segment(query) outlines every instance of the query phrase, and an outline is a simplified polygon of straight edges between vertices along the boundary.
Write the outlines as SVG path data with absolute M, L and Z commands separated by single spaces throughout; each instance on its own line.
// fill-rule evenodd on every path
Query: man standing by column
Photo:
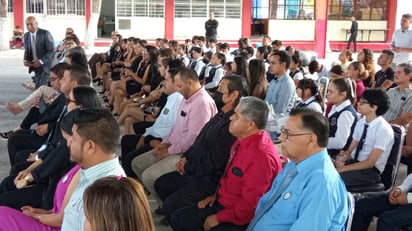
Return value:
M 393 35 L 392 40 L 391 47 L 395 53 L 395 57 L 393 61 L 392 67 L 394 67 L 399 64 L 403 63 L 407 63 L 411 61 L 412 61 L 412 30 L 410 29 L 410 25 L 412 22 L 412 14 L 404 14 L 403 16 L 402 14 L 401 23 L 400 21 L 401 28 L 396 30 L 395 31 Z
M 25 50 L 24 57 L 24 66 L 29 67 L 29 74 L 34 70 L 35 75 L 33 79 L 36 89 L 42 85 L 48 85 L 50 80 L 50 71 L 52 63 L 54 56 L 54 40 L 50 32 L 44 29 L 38 28 L 38 24 L 36 18 L 30 15 L 26 20 L 26 25 L 28 32 L 24 36 L 24 46 Z
M 346 32 L 351 35 L 350 36 L 347 44 L 347 48 L 345 49 L 350 49 L 350 45 L 353 41 L 354 47 L 354 52 L 358 51 L 357 50 L 357 38 L 358 28 L 358 24 L 354 15 L 353 17 L 352 15 L 351 20 L 352 22 L 351 26 L 350 31 Z
M 216 39 L 217 33 L 217 28 L 219 24 L 217 20 L 215 20 L 214 16 L 214 12 L 210 12 L 209 17 L 209 21 L 208 19 L 205 23 L 206 37 L 206 45 L 209 49 L 209 40 L 212 39 Z

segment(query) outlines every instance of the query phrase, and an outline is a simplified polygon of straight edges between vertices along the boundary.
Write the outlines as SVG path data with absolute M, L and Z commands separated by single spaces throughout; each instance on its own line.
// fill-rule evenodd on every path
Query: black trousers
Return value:
M 36 151 L 47 139 L 47 135 L 43 136 L 38 136 L 34 130 L 19 130 L 14 133 L 8 140 L 8 150 L 11 167 L 12 166 L 16 163 L 16 154 L 21 151 L 26 150 Z
M 375 216 L 378 217 L 377 227 L 376 231 L 399 231 L 403 227 L 412 225 L 412 204 L 404 205 L 390 205 L 387 194 L 386 195 L 378 196 L 365 198 L 361 199 L 356 203 L 355 208 L 355 212 L 352 224 L 351 231 L 360 231 L 367 230 L 372 218 Z
M 166 218 L 170 221 L 171 214 L 175 211 L 180 208 L 196 205 L 201 200 L 207 197 L 215 194 L 217 185 L 208 181 L 204 179 L 182 175 L 175 171 L 164 175 L 157 179 L 155 183 L 155 189 L 159 196 L 163 202 L 163 207 L 162 209 Z
M 22 129 L 30 129 L 33 124 L 37 123 L 41 114 L 39 108 L 35 107 L 31 107 L 29 111 L 24 118 L 21 123 L 20 126 Z
M 150 144 L 150 140 L 157 139 L 151 136 L 145 137 L 145 144 L 142 148 L 136 149 L 137 142 L 138 142 L 141 136 L 142 135 L 126 135 L 122 137 L 121 142 L 122 155 L 121 158 L 121 164 L 127 176 L 135 178 L 137 178 L 137 176 L 132 169 L 131 164 L 134 158 L 144 153 L 153 149 Z
M 16 176 L 16 175 L 6 177 L 1 183 L 0 186 L 0 206 L 6 206 L 20 210 L 21 207 L 28 205 L 38 208 L 43 208 L 42 197 L 48 186 L 48 183 L 35 184 L 21 189 L 16 188 L 13 182 Z M 50 209 L 49 207 L 44 209 Z
M 357 49 L 357 32 L 353 32 L 355 33 L 351 33 L 347 43 L 347 49 L 350 49 L 350 45 L 353 41 L 354 46 L 354 50 L 356 53 Z
M 369 168 L 371 169 L 356 170 L 352 171 L 342 172 L 340 174 L 346 186 L 366 185 L 379 183 L 381 179 L 379 171 L 375 168 Z
M 211 207 L 207 206 L 203 209 L 199 209 L 197 205 L 192 206 L 183 208 L 177 210 L 172 214 L 171 221 L 171 225 L 174 231 L 202 231 L 204 222 L 209 215 L 216 214 L 220 210 L 224 208 L 216 201 Z M 248 224 L 243 225 L 239 226 L 229 223 L 223 223 L 209 230 L 214 231 L 242 231 L 246 230 Z

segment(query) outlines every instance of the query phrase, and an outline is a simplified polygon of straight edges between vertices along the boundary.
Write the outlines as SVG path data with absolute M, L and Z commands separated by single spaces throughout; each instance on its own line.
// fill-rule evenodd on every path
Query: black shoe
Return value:
M 159 207 L 153 212 L 157 215 L 164 215 L 164 214 L 163 210 Z
M 97 77 L 93 79 L 92 82 L 95 83 L 96 83 L 102 80 L 102 78 L 101 77 Z
M 105 94 L 106 90 L 106 89 L 101 90 L 103 91 L 97 92 L 100 94 Z
M 13 134 L 13 130 L 11 130 L 7 132 L 0 132 L 0 136 L 5 139 L 11 138 L 9 137 Z
M 169 226 L 169 223 L 167 219 L 166 218 L 162 218 L 164 219 L 160 220 L 160 224 L 164 226 Z

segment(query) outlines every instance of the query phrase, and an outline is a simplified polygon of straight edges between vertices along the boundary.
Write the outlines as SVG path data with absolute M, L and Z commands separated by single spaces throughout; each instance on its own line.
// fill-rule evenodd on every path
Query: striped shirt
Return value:
M 405 89 L 400 91 L 399 87 L 395 87 L 388 90 L 387 92 L 389 99 L 390 104 L 389 107 L 388 111 L 383 115 L 383 118 L 388 122 L 393 120 L 399 118 L 402 112 L 405 111 L 412 113 L 412 103 L 407 104 L 407 98 L 409 102 L 410 100 L 411 102 L 410 97 L 408 97 L 412 95 L 412 89 L 410 88 Z
M 393 33 L 392 45 L 397 47 L 406 48 L 412 48 L 412 31 L 411 29 L 404 31 L 403 32 L 400 28 Z M 410 52 L 396 52 L 394 58 L 393 63 L 398 64 L 405 63 L 411 61 L 412 61 L 412 53 Z
M 64 231 L 78 231 L 83 230 L 84 223 L 85 217 L 83 206 L 83 194 L 86 188 L 90 185 L 96 180 L 106 176 L 113 175 L 125 175 L 117 157 L 110 160 L 101 163 L 91 167 L 87 169 L 80 169 L 80 180 L 78 184 L 73 192 L 69 201 L 64 211 L 63 223 L 61 230 Z

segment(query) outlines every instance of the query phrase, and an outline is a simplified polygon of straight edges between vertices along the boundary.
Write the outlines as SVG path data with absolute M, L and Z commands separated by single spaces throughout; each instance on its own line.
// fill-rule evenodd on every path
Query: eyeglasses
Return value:
M 361 105 L 364 104 L 370 104 L 370 103 L 363 99 L 360 99 L 358 103 Z
M 283 135 L 284 136 L 286 140 L 290 138 L 288 137 L 301 136 L 306 135 L 310 135 L 313 133 L 299 133 L 293 134 L 288 131 L 288 129 L 286 129 L 282 128 L 281 131 L 281 135 Z

